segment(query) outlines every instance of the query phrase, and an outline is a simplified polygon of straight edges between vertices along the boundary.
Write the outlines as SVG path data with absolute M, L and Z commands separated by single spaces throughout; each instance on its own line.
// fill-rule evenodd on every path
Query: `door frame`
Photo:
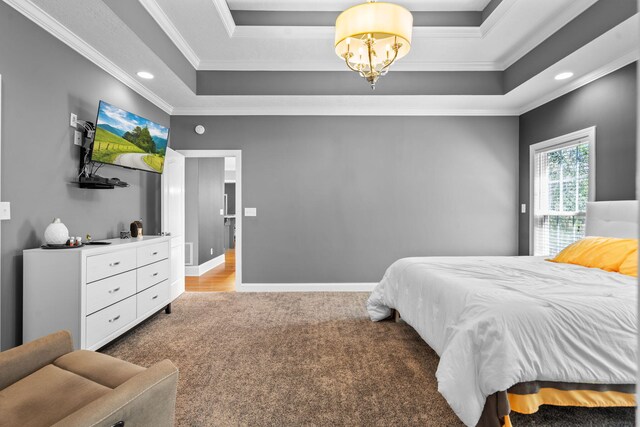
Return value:
M 2 130 L 2 76 L 0 73 L 0 166 L 1 164 Z M 2 348 L 2 288 L 0 285 L 0 351 Z M 1 264 L 0 262 L 0 284 L 1 282 Z M 0 173 L 0 190 L 1 188 L 1 171 Z M 0 228 L 0 243 L 1 241 L 1 226 Z M 0 200 L 2 200 L 1 197 L 0 195 Z
M 236 262 L 235 273 L 235 290 L 238 292 L 242 291 L 242 215 L 242 156 L 241 158 L 242 150 L 227 150 L 208 149 L 204 150 L 174 150 L 188 158 L 215 158 L 236 157 L 236 232 L 235 255 Z
M 173 300 L 185 292 L 185 286 L 186 284 L 184 260 L 185 255 L 184 250 L 185 231 L 184 210 L 185 173 L 184 164 L 184 156 L 169 147 L 165 156 L 165 170 L 161 177 L 161 231 L 165 232 L 170 231 L 171 268 L 174 268 L 173 253 L 175 248 L 180 246 L 182 250 L 180 257 L 182 260 L 182 271 L 178 273 L 178 279 L 180 282 L 176 288 L 174 280 L 173 271 L 170 278 L 171 298 Z M 182 195 L 181 199 L 183 219 L 182 224 L 182 229 L 179 234 L 176 230 L 171 229 L 166 222 L 167 220 L 166 210 L 167 206 L 166 198 L 170 196 L 171 189 L 167 188 L 166 179 L 171 160 L 167 155 L 172 153 L 175 153 L 183 164 L 181 181 L 182 189 Z

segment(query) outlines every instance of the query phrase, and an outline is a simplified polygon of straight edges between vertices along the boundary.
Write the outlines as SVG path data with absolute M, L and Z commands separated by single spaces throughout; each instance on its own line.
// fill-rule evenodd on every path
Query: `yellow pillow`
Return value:
M 619 270 L 620 273 L 623 274 L 637 277 L 638 263 L 638 250 L 636 249 L 628 255 L 620 267 Z
M 572 244 L 567 247 L 551 260 L 553 262 L 575 264 L 593 268 L 598 268 L 608 271 L 617 272 L 622 264 L 632 251 L 637 250 L 638 244 L 638 239 L 628 239 L 597 237 L 587 237 Z

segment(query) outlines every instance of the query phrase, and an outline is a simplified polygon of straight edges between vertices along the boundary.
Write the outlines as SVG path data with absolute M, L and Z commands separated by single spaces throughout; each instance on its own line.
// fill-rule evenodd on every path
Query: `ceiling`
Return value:
M 394 67 L 391 73 L 424 73 L 413 77 L 428 79 L 438 72 L 496 73 L 496 77 L 508 81 L 511 76 L 526 76 L 506 90 L 490 94 L 459 93 L 454 91 L 425 92 L 420 95 L 368 93 L 348 95 L 314 93 L 282 94 L 242 94 L 204 95 L 198 89 L 200 82 L 220 76 L 209 71 L 245 71 L 237 77 L 260 81 L 271 73 L 298 71 L 303 81 L 308 77 L 309 86 L 325 87 L 333 79 L 350 77 L 342 62 L 333 51 L 333 27 L 326 25 L 236 25 L 232 14 L 238 11 L 253 11 L 252 19 L 296 13 L 312 18 L 315 13 L 338 12 L 354 3 L 347 0 L 183 0 L 3 0 L 170 114 L 263 115 L 456 115 L 517 115 L 638 59 L 638 16 L 635 12 L 614 16 L 616 12 L 602 12 L 605 0 L 407 0 L 398 2 L 416 13 L 432 12 L 448 20 L 475 16 L 478 25 L 429 25 L 415 26 L 411 53 Z M 561 82 L 553 80 L 556 73 L 567 70 L 574 71 L 574 78 Z M 145 69 L 155 75 L 154 80 L 141 80 L 135 73 Z M 528 64 L 535 64 L 536 72 L 527 74 Z M 580 18 L 590 25 L 577 25 Z M 353 84 L 367 84 L 356 79 Z M 600 20 L 598 13 L 608 15 Z
M 296 26 L 235 26 L 227 3 L 223 0 L 190 0 L 186 2 L 171 0 L 141 0 L 158 21 L 160 14 L 164 13 L 192 51 L 192 63 L 197 69 L 240 70 L 344 70 L 344 65 L 336 56 L 333 49 L 333 26 L 314 27 Z M 528 51 L 593 4 L 596 0 L 503 0 L 483 24 L 475 27 L 415 27 L 411 54 L 394 68 L 400 70 L 504 70 Z M 481 4 L 486 2 L 465 2 L 454 0 L 454 3 L 472 3 Z M 49 0 L 39 0 L 40 4 Z M 423 3 L 416 0 L 412 3 Z
M 283 11 L 338 11 L 343 10 L 359 2 L 351 0 L 324 0 L 320 1 L 314 0 L 227 0 L 227 4 L 231 10 L 260 10 Z M 412 11 L 481 11 L 489 4 L 491 0 L 404 0 L 395 2 L 401 5 Z

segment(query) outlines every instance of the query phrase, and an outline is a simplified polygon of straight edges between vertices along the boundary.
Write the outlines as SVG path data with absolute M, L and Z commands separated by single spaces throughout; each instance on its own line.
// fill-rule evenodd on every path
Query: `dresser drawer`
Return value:
M 87 285 L 86 296 L 86 313 L 90 314 L 124 299 L 136 293 L 136 271 L 132 270 L 108 278 L 93 282 Z
M 86 266 L 86 281 L 88 283 L 128 271 L 136 268 L 136 249 L 132 249 L 125 250 L 97 255 L 87 257 Z
M 169 255 L 169 247 L 168 242 L 161 243 L 150 245 L 146 245 L 142 247 L 137 249 L 137 266 L 139 267 L 147 265 L 158 261 L 163 259 L 167 259 Z
M 132 296 L 128 298 L 91 315 L 86 318 L 86 348 L 90 348 L 108 336 L 132 322 L 136 319 L 136 296 Z
M 137 270 L 137 292 L 142 291 L 160 282 L 169 278 L 169 260 L 167 259 L 142 267 Z
M 137 311 L 138 317 L 140 317 L 151 312 L 159 309 L 164 304 L 166 304 L 170 296 L 169 280 L 166 280 L 137 294 Z

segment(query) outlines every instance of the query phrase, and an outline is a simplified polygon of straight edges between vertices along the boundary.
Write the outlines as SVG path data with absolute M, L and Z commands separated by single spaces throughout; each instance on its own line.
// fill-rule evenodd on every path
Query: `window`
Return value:
M 570 244 L 584 237 L 587 201 L 594 201 L 595 179 L 595 126 L 547 141 L 530 146 L 531 186 L 531 254 L 538 256 L 553 256 Z

